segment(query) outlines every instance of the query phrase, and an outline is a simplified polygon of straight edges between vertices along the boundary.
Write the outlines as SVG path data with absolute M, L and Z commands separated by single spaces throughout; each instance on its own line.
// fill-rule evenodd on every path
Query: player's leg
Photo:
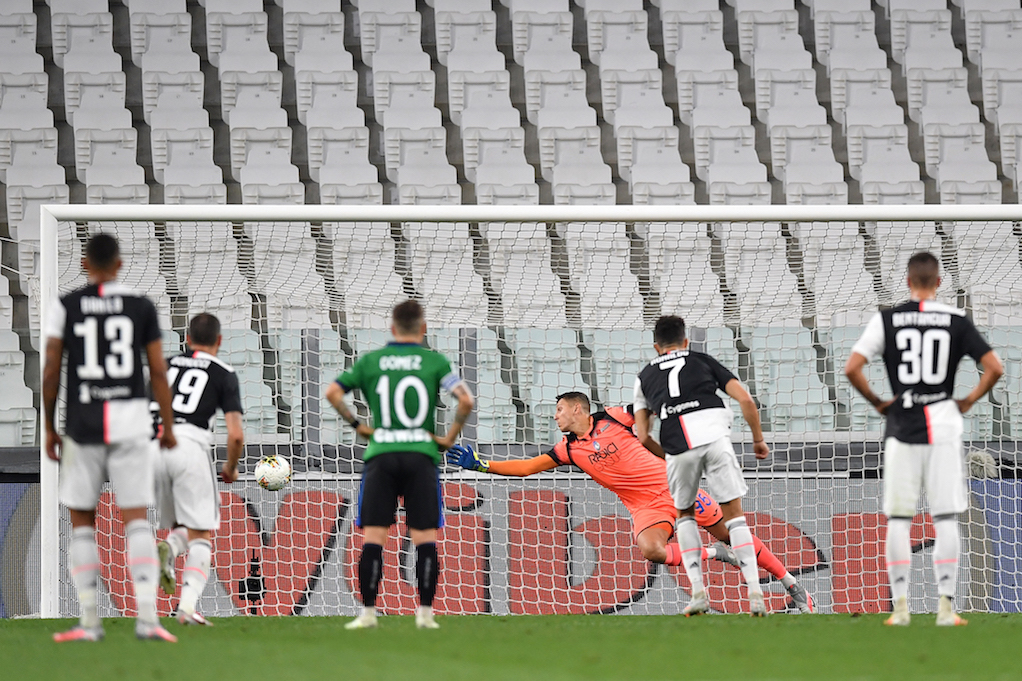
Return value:
M 727 531 L 723 523 L 723 514 L 719 505 L 705 490 L 699 489 L 697 493 L 695 504 L 695 515 L 697 524 L 719 540 L 703 552 L 703 559 L 715 559 L 738 567 L 739 564 L 731 549 Z
M 95 509 L 105 477 L 105 448 L 100 445 L 79 445 L 66 436 L 63 440 L 59 493 L 61 503 L 69 508 L 72 532 L 69 550 L 70 573 L 78 595 L 80 614 L 79 624 L 71 630 L 54 634 L 54 640 L 58 642 L 79 641 L 97 641 L 102 639 L 104 634 L 98 612 L 97 593 L 101 565 L 95 535 Z
M 405 471 L 404 484 L 404 498 L 407 522 L 411 540 L 416 550 L 416 576 L 420 605 L 416 612 L 416 627 L 422 629 L 436 629 L 440 627 L 433 618 L 433 604 L 439 577 L 439 562 L 436 542 L 438 529 L 444 526 L 442 497 L 438 469 L 429 457 L 419 454 L 407 454 L 402 459 Z
M 183 534 L 186 541 L 186 558 L 182 575 L 181 595 L 177 610 L 177 620 L 183 624 L 210 624 L 196 610 L 197 603 L 207 584 L 212 558 L 212 532 L 220 526 L 220 506 L 215 474 L 204 444 L 188 438 L 179 436 L 179 444 L 175 451 L 178 460 L 169 469 L 173 474 L 174 517 L 188 528 L 184 534 L 178 528 L 167 538 L 179 543 Z
M 687 616 L 700 614 L 710 609 L 702 576 L 702 544 L 695 518 L 694 509 L 698 486 L 698 481 L 702 474 L 704 446 L 667 457 L 667 475 L 670 492 L 678 512 L 676 531 L 682 564 L 691 585 L 692 595 L 690 602 L 682 612 Z
M 957 615 L 954 606 L 958 572 L 960 547 L 958 515 L 967 509 L 967 496 L 963 466 L 962 447 L 960 440 L 953 438 L 950 442 L 934 444 L 930 455 L 924 463 L 924 480 L 936 535 L 933 552 L 933 566 L 939 594 L 937 626 L 958 626 L 967 624 L 966 620 Z
M 356 525 L 363 529 L 363 547 L 358 566 L 359 585 L 363 606 L 362 614 L 344 626 L 348 629 L 371 628 L 377 626 L 376 600 L 383 568 L 383 551 L 391 526 L 394 522 L 398 495 L 392 468 L 393 454 L 386 453 L 375 456 L 365 463 L 360 484 Z
M 673 520 L 664 519 L 639 531 L 636 537 L 636 544 L 645 559 L 652 562 L 676 566 L 681 564 L 681 552 L 678 544 L 668 544 L 669 540 L 673 533 Z
M 127 558 L 135 595 L 137 611 L 136 636 L 141 639 L 160 640 L 175 642 L 176 638 L 164 629 L 158 620 L 156 602 L 160 568 L 154 534 L 147 517 L 147 506 L 154 503 L 153 462 L 157 455 L 155 448 L 159 446 L 153 441 L 146 439 L 128 441 L 108 446 L 108 472 L 118 506 L 125 524 Z
M 154 470 L 156 503 L 159 529 L 169 529 L 166 539 L 157 542 L 157 552 L 160 565 L 160 585 L 165 594 L 172 595 L 176 592 L 176 583 L 175 564 L 176 558 L 186 552 L 188 539 L 186 529 L 178 522 L 175 512 L 175 504 L 173 482 L 175 458 L 167 456 L 181 448 L 177 447 L 173 450 L 160 449 Z
M 916 511 L 922 475 L 922 458 L 919 446 L 902 443 L 892 438 L 887 438 L 884 448 L 884 486 L 883 509 L 887 519 L 887 533 L 885 543 L 886 562 L 893 607 L 892 615 L 885 621 L 887 625 L 903 626 L 911 623 L 908 605 L 909 576 L 911 564 L 911 541 L 910 534 L 912 518 Z
M 745 518 L 740 499 L 748 490 L 732 445 L 729 438 L 724 437 L 708 445 L 706 457 L 706 475 L 710 487 L 717 498 L 727 500 L 720 502 L 723 520 L 731 540 L 731 545 L 748 589 L 751 614 L 755 616 L 766 615 L 765 601 L 759 579 L 759 569 L 756 558 L 755 543 Z
M 782 583 L 798 610 L 804 614 L 816 612 L 815 600 L 795 579 L 776 556 L 754 533 L 753 538 L 757 564 Z M 719 515 L 700 514 L 697 500 L 697 522 L 719 541 L 708 550 L 708 557 L 740 567 L 738 560 L 730 547 L 731 539 L 723 520 L 723 514 L 714 500 L 710 497 L 713 506 L 717 507 Z M 708 526 L 702 523 L 719 518 Z M 704 502 L 704 507 L 708 505 Z

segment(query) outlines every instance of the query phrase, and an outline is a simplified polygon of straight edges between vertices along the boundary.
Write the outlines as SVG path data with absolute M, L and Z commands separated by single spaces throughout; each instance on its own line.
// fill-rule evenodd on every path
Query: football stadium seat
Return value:
M 712 225 L 715 235 L 721 239 L 724 250 L 724 270 L 729 288 L 736 295 L 742 325 L 754 325 L 768 323 L 772 320 L 789 316 L 792 310 L 800 310 L 801 302 L 794 277 L 787 265 L 786 245 L 778 224 L 737 223 L 720 223 Z
M 791 228 L 802 254 L 806 287 L 812 292 L 818 324 L 829 324 L 835 312 L 875 309 L 878 304 L 872 281 L 872 277 L 866 269 L 864 259 L 864 243 L 857 223 L 847 222 L 831 222 L 827 223 L 792 223 Z
M 412 283 L 420 296 L 430 318 L 447 320 L 451 326 L 468 325 L 485 325 L 488 303 L 484 292 L 482 279 L 473 269 L 473 248 L 467 224 L 461 223 L 430 224 L 418 223 L 403 223 L 401 230 L 408 241 Z M 458 271 L 461 283 L 456 291 L 451 288 L 449 278 L 451 271 Z
M 489 247 L 491 285 L 499 292 L 504 314 L 504 325 L 516 327 L 549 328 L 565 325 L 565 300 L 551 266 L 551 244 L 544 225 L 539 223 L 506 224 L 502 223 L 480 223 L 480 230 Z
M 724 303 L 720 290 L 720 280 L 710 265 L 711 242 L 704 225 L 697 223 L 638 223 L 635 230 L 645 241 L 650 263 L 650 286 L 660 294 L 661 309 L 680 315 L 692 326 L 710 326 L 722 324 Z M 683 287 L 677 284 L 684 279 Z

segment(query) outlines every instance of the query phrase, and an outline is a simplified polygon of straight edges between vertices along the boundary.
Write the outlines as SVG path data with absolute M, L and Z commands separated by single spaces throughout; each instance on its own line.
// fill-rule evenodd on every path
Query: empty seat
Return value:
M 819 324 L 829 324 L 835 312 L 876 309 L 878 303 L 872 280 L 872 276 L 865 268 L 864 245 L 857 222 L 831 222 L 826 223 L 793 223 L 791 227 L 803 257 L 803 269 L 806 287 L 810 292 L 815 315 Z
M 572 287 L 580 296 L 581 316 L 584 327 L 604 329 L 623 328 L 640 328 L 642 324 L 642 305 L 636 277 L 630 270 L 628 238 L 622 223 L 579 223 L 558 223 L 557 229 L 564 239 L 568 258 L 568 273 Z
M 402 232 L 408 241 L 412 281 L 423 302 L 428 318 L 445 320 L 449 325 L 485 325 L 487 316 L 487 303 L 482 280 L 473 268 L 473 250 L 467 224 L 459 223 L 450 224 L 406 223 L 402 225 Z M 461 284 L 453 290 L 449 283 L 449 273 L 453 271 L 458 271 Z
M 47 107 L 47 95 L 48 79 L 45 73 L 25 74 L 17 74 L 5 73 L 0 75 L 0 130 L 33 130 L 53 128 L 53 114 Z
M 728 288 L 737 297 L 738 313 L 743 324 L 763 324 L 775 319 L 790 317 L 793 310 L 799 310 L 801 302 L 795 279 L 788 266 L 785 241 L 776 223 L 719 223 L 712 225 L 714 232 L 721 240 L 724 251 L 724 269 Z
M 480 223 L 480 230 L 489 247 L 491 285 L 499 292 L 505 325 L 519 327 L 554 328 L 565 325 L 565 300 L 551 265 L 551 243 L 544 224 L 536 223 Z
M 720 280 L 710 264 L 711 242 L 704 225 L 699 223 L 638 223 L 635 230 L 644 239 L 649 256 L 650 286 L 659 293 L 661 310 L 665 313 L 676 314 L 684 318 L 690 326 L 715 326 L 723 323 L 724 303 L 720 288 Z
M 390 323 L 390 314 L 394 306 L 405 297 L 400 278 L 395 271 L 395 243 L 388 223 L 324 223 L 324 235 L 332 241 L 334 285 L 341 296 L 348 324 L 355 327 L 386 329 Z

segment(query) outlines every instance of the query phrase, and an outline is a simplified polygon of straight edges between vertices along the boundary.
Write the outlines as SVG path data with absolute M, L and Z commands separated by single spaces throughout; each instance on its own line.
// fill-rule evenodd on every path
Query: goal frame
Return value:
M 532 222 L 545 223 L 586 222 L 646 223 L 721 222 L 887 222 L 998 221 L 1022 223 L 1022 204 L 977 205 L 775 205 L 753 206 L 688 205 L 423 205 L 187 205 L 49 204 L 40 206 L 40 319 L 46 320 L 49 306 L 57 294 L 57 231 L 59 222 L 119 221 L 288 222 L 415 222 L 438 223 Z M 41 618 L 59 617 L 59 530 L 58 465 L 46 456 L 43 414 L 40 412 L 40 470 Z M 40 347 L 40 373 L 45 369 L 45 348 Z

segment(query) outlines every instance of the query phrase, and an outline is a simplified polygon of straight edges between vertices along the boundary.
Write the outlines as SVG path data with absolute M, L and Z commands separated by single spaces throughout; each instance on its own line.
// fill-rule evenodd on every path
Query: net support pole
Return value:
M 60 617 L 59 551 L 60 547 L 58 482 L 59 465 L 47 457 L 45 448 L 46 436 L 44 416 L 41 408 L 40 413 L 40 524 L 41 566 L 40 617 L 45 618 Z M 51 303 L 57 296 L 57 218 L 43 205 L 40 209 L 41 230 L 40 237 L 40 276 L 39 299 L 41 319 L 46 321 Z M 40 328 L 40 372 L 44 371 L 46 338 Z M 42 374 L 39 381 L 42 386 Z

